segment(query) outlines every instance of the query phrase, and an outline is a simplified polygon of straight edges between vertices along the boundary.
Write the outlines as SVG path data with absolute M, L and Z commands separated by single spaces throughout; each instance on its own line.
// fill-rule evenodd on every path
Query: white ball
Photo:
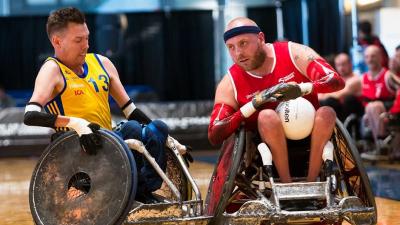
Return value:
M 314 125 L 315 109 L 313 105 L 307 100 L 301 97 L 291 100 L 282 102 L 277 106 L 276 110 L 281 120 L 285 134 L 288 139 L 295 140 L 299 140 L 305 138 L 310 135 Z

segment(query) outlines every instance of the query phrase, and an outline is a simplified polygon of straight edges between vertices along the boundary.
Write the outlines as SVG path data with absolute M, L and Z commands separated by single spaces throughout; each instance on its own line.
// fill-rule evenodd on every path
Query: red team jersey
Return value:
M 245 71 L 235 64 L 229 69 L 229 74 L 235 93 L 235 98 L 239 106 L 240 107 L 252 100 L 253 96 L 257 93 L 267 88 L 269 88 L 281 82 L 289 82 L 293 81 L 297 83 L 308 82 L 312 82 L 309 78 L 301 73 L 297 67 L 294 64 L 289 52 L 289 48 L 290 42 L 277 42 L 272 44 L 275 56 L 274 59 L 275 61 L 272 67 L 272 72 L 263 76 L 255 76 Z M 245 120 L 247 129 L 257 129 L 257 119 L 259 111 L 258 111 Z M 314 92 L 303 97 L 312 103 L 315 108 L 319 108 L 317 93 Z M 263 109 L 275 109 L 278 103 L 268 103 L 264 105 Z
M 388 69 L 384 68 L 383 68 L 379 74 L 374 78 L 371 77 L 371 76 L 368 72 L 363 74 L 362 83 L 362 96 L 364 101 L 363 102 L 365 106 L 369 101 L 375 100 L 379 100 L 384 101 L 393 100 L 394 96 L 395 93 L 388 87 L 388 85 L 385 80 L 385 75 Z
M 400 112 L 400 91 L 397 91 L 396 98 L 393 105 L 390 110 L 391 113 L 395 114 L 399 114 Z

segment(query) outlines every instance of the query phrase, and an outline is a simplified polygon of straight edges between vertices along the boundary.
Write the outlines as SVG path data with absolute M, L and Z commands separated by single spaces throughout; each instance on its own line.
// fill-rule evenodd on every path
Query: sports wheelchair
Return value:
M 364 160 L 375 164 L 376 162 L 387 161 L 390 163 L 400 160 L 400 115 L 395 115 L 387 114 L 383 120 L 386 120 L 385 124 L 388 135 L 382 140 L 376 140 L 374 139 L 371 131 L 369 130 L 361 132 L 360 130 L 365 128 L 361 126 L 361 118 L 357 117 L 355 114 L 351 114 L 344 120 L 343 124 L 355 142 L 358 149 L 361 153 L 361 158 Z
M 369 181 L 359 155 L 349 135 L 338 119 L 331 140 L 334 147 L 334 160 L 330 162 L 325 161 L 319 182 L 304 182 L 308 156 L 304 148 L 296 149 L 289 149 L 289 161 L 305 159 L 304 163 L 291 164 L 292 169 L 295 173 L 297 182 L 286 184 L 278 182 L 275 174 L 268 165 L 257 163 L 257 154 L 250 165 L 246 165 L 244 158 L 248 151 L 245 146 L 251 141 L 243 128 L 223 144 L 221 155 L 211 180 L 205 205 L 206 215 L 213 215 L 209 223 L 213 224 L 340 224 L 345 220 L 354 225 L 359 224 L 376 224 L 377 216 L 376 205 Z
M 185 161 L 176 147 L 179 143 L 172 138 L 168 139 L 166 154 L 167 164 L 167 170 L 163 172 L 141 143 L 137 141 L 138 145 L 136 150 L 145 155 L 164 181 L 159 189 L 153 194 L 162 202 L 158 204 L 143 204 L 135 200 L 137 185 L 137 177 L 136 164 L 131 150 L 121 138 L 112 132 L 100 129 L 99 134 L 102 141 L 102 146 L 94 156 L 84 153 L 80 145 L 78 135 L 72 131 L 66 132 L 50 143 L 41 156 L 32 174 L 29 192 L 29 200 L 31 213 L 35 223 L 39 225 L 68 225 L 72 224 L 81 225 L 98 225 L 137 224 L 154 224 L 154 221 L 165 222 L 171 221 L 171 217 L 187 218 L 202 215 L 202 204 L 200 192 L 189 172 Z M 191 200 L 193 191 L 194 195 L 195 200 Z
M 59 137 L 49 145 L 40 158 L 32 176 L 29 193 L 30 208 L 35 223 L 39 225 L 65 225 L 69 224 L 84 225 L 157 224 L 194 224 L 198 225 L 249 224 L 340 224 L 344 219 L 353 225 L 376 224 L 377 216 L 375 201 L 364 169 L 357 151 L 349 135 L 338 120 L 331 141 L 334 147 L 333 161 L 326 160 L 318 182 L 304 182 L 301 172 L 307 167 L 306 163 L 291 165 L 299 174 L 293 183 L 280 183 L 274 172 L 272 161 L 262 157 L 269 151 L 257 151 L 251 148 L 250 135 L 241 128 L 223 143 L 220 156 L 213 172 L 204 206 L 199 189 L 194 181 L 178 148 L 179 143 L 171 138 L 167 142 L 167 170 L 163 172 L 148 153 L 142 143 L 138 141 L 130 147 L 145 155 L 164 181 L 160 189 L 155 194 L 161 203 L 153 204 L 143 204 L 134 200 L 137 186 L 137 174 L 135 162 L 131 150 L 126 143 L 113 133 L 105 130 L 99 130 L 102 140 L 102 147 L 96 155 L 88 155 L 82 151 L 77 134 L 71 131 Z M 304 157 L 304 150 L 300 150 L 295 157 Z

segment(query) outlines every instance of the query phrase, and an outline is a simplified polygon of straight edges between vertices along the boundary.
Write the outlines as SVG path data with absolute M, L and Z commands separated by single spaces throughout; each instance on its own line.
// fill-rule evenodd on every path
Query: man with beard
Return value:
M 319 174 L 322 162 L 322 151 L 332 134 L 335 124 L 336 115 L 333 109 L 327 106 L 319 107 L 317 93 L 324 93 L 338 91 L 344 87 L 344 82 L 334 69 L 314 51 L 306 46 L 291 42 L 265 43 L 265 37 L 255 22 L 247 18 L 239 17 L 229 22 L 224 33 L 224 40 L 234 64 L 218 85 L 215 96 L 215 103 L 208 131 L 209 140 L 213 144 L 219 144 L 239 128 L 243 121 L 247 130 L 258 132 L 263 142 L 267 144 L 271 150 L 275 166 L 282 182 L 291 182 L 292 178 L 289 170 L 287 141 L 281 121 L 275 109 L 278 103 L 266 103 L 263 93 L 269 88 L 279 83 L 290 83 L 298 88 L 302 96 L 312 103 L 316 110 L 313 131 L 308 139 L 293 142 L 311 141 L 311 148 L 307 181 L 315 181 Z

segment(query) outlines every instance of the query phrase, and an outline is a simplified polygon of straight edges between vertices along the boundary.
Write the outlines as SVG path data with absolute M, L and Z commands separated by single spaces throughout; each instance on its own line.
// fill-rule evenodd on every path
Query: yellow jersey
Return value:
M 90 122 L 97 123 L 103 128 L 111 130 L 111 114 L 108 100 L 109 94 L 110 77 L 96 54 L 91 53 L 86 55 L 85 62 L 83 66 L 84 70 L 83 74 L 78 75 L 54 57 L 50 57 L 45 61 L 54 60 L 59 65 L 64 81 L 64 88 L 57 96 L 46 104 L 44 108 L 47 112 L 51 114 L 82 118 Z M 67 128 L 58 128 L 55 130 L 67 130 Z

